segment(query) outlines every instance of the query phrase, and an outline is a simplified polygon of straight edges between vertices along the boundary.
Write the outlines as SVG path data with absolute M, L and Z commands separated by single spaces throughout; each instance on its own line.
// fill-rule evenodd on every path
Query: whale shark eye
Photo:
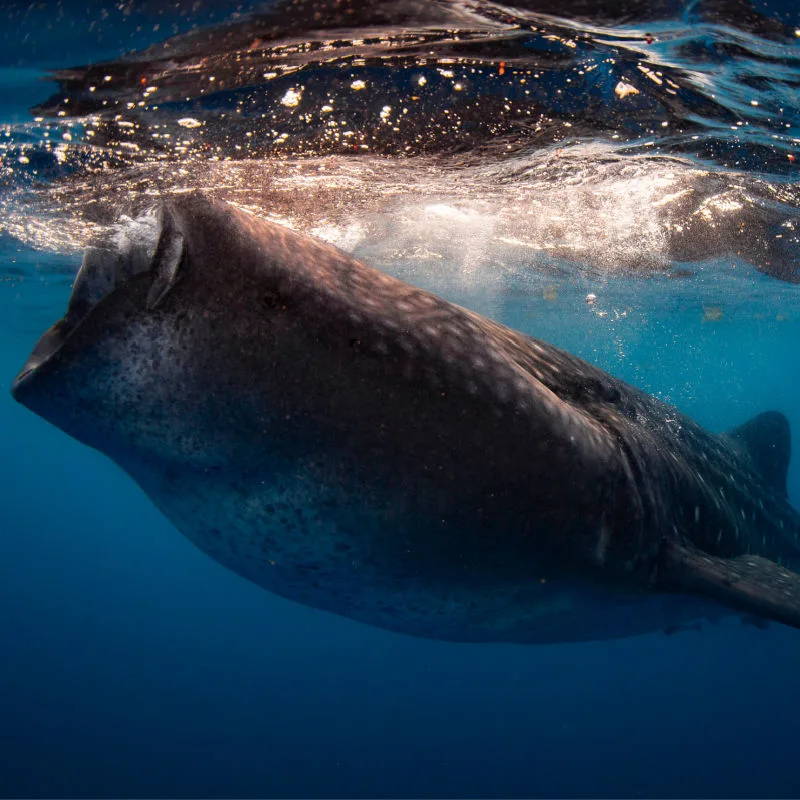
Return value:
M 282 293 L 279 288 L 273 287 L 263 292 L 260 296 L 260 302 L 263 309 L 268 312 L 275 311 L 284 311 L 290 308 L 293 304 L 293 297 L 288 293 Z
M 280 304 L 280 299 L 277 293 L 270 292 L 264 294 L 261 298 L 261 302 L 264 309 L 270 311 L 276 309 Z

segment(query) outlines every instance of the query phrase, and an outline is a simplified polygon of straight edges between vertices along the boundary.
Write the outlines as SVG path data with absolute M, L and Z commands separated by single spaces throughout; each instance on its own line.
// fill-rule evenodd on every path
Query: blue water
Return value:
M 402 637 L 281 600 L 235 576 L 196 550 L 160 515 L 131 480 L 107 459 L 72 440 L 13 402 L 7 389 L 41 332 L 63 313 L 79 258 L 74 247 L 38 246 L 34 235 L 5 230 L 0 248 L 0 487 L 0 796 L 124 796 L 445 797 L 556 796 L 790 797 L 800 795 L 800 632 L 774 623 L 764 631 L 732 619 L 668 637 L 661 633 L 620 641 L 552 646 L 458 645 Z M 675 404 L 712 430 L 721 431 L 767 408 L 779 409 L 800 432 L 800 287 L 761 273 L 751 264 L 705 260 L 688 282 L 654 274 L 598 274 L 590 269 L 489 282 L 484 272 L 454 273 L 425 261 L 388 263 L 388 268 L 471 308 L 546 339 Z M 33 82 L 48 67 L 98 61 L 164 37 L 115 17 L 111 45 L 87 39 L 79 53 L 81 27 L 73 22 L 62 51 L 15 51 L 0 85 L 0 113 L 18 141 L 42 135 L 26 121 L 27 108 L 47 98 L 54 84 Z M 800 508 L 800 457 L 795 443 L 789 478 L 789 498 Z M 794 186 L 795 175 L 766 167 L 748 171 L 775 185 Z M 26 195 L 29 176 L 13 173 L 4 191 Z M 32 206 L 45 228 L 55 207 Z M 582 300 L 589 289 L 599 294 L 596 308 Z

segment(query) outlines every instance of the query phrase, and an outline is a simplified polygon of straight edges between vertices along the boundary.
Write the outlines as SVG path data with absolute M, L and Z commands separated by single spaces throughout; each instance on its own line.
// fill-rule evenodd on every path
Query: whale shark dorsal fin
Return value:
M 800 575 L 760 556 L 748 555 L 731 558 L 712 556 L 691 546 L 676 544 L 668 548 L 664 558 L 662 578 L 665 584 L 671 588 L 700 593 L 753 615 L 776 620 L 800 629 Z
M 748 457 L 764 479 L 781 497 L 787 497 L 787 475 L 791 449 L 790 428 L 787 418 L 781 412 L 769 411 L 758 415 L 741 425 L 726 432 L 724 436 L 733 442 L 735 448 Z

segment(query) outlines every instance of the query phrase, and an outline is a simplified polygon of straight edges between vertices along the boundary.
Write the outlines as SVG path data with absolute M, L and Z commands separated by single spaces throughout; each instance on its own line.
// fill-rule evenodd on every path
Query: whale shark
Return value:
M 284 598 L 394 632 L 456 642 L 553 643 L 617 638 L 682 627 L 730 614 L 800 626 L 800 516 L 787 499 L 786 477 L 791 447 L 788 421 L 771 410 L 719 436 L 705 430 L 680 411 L 560 349 L 371 268 L 332 246 L 198 193 L 172 196 L 87 247 L 63 318 L 42 335 L 11 387 L 16 400 L 74 438 L 108 456 L 132 478 L 181 533 L 224 567 Z

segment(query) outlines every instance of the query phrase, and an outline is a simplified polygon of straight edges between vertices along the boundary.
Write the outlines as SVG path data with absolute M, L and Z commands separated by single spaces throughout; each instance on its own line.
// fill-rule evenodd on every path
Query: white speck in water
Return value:
M 302 89 L 298 90 L 291 88 L 286 91 L 280 102 L 285 106 L 290 107 L 296 107 L 299 103 L 302 97 Z
M 623 81 L 619 81 L 615 88 L 615 94 L 621 98 L 624 98 L 630 95 L 640 94 L 639 90 L 632 85 Z

